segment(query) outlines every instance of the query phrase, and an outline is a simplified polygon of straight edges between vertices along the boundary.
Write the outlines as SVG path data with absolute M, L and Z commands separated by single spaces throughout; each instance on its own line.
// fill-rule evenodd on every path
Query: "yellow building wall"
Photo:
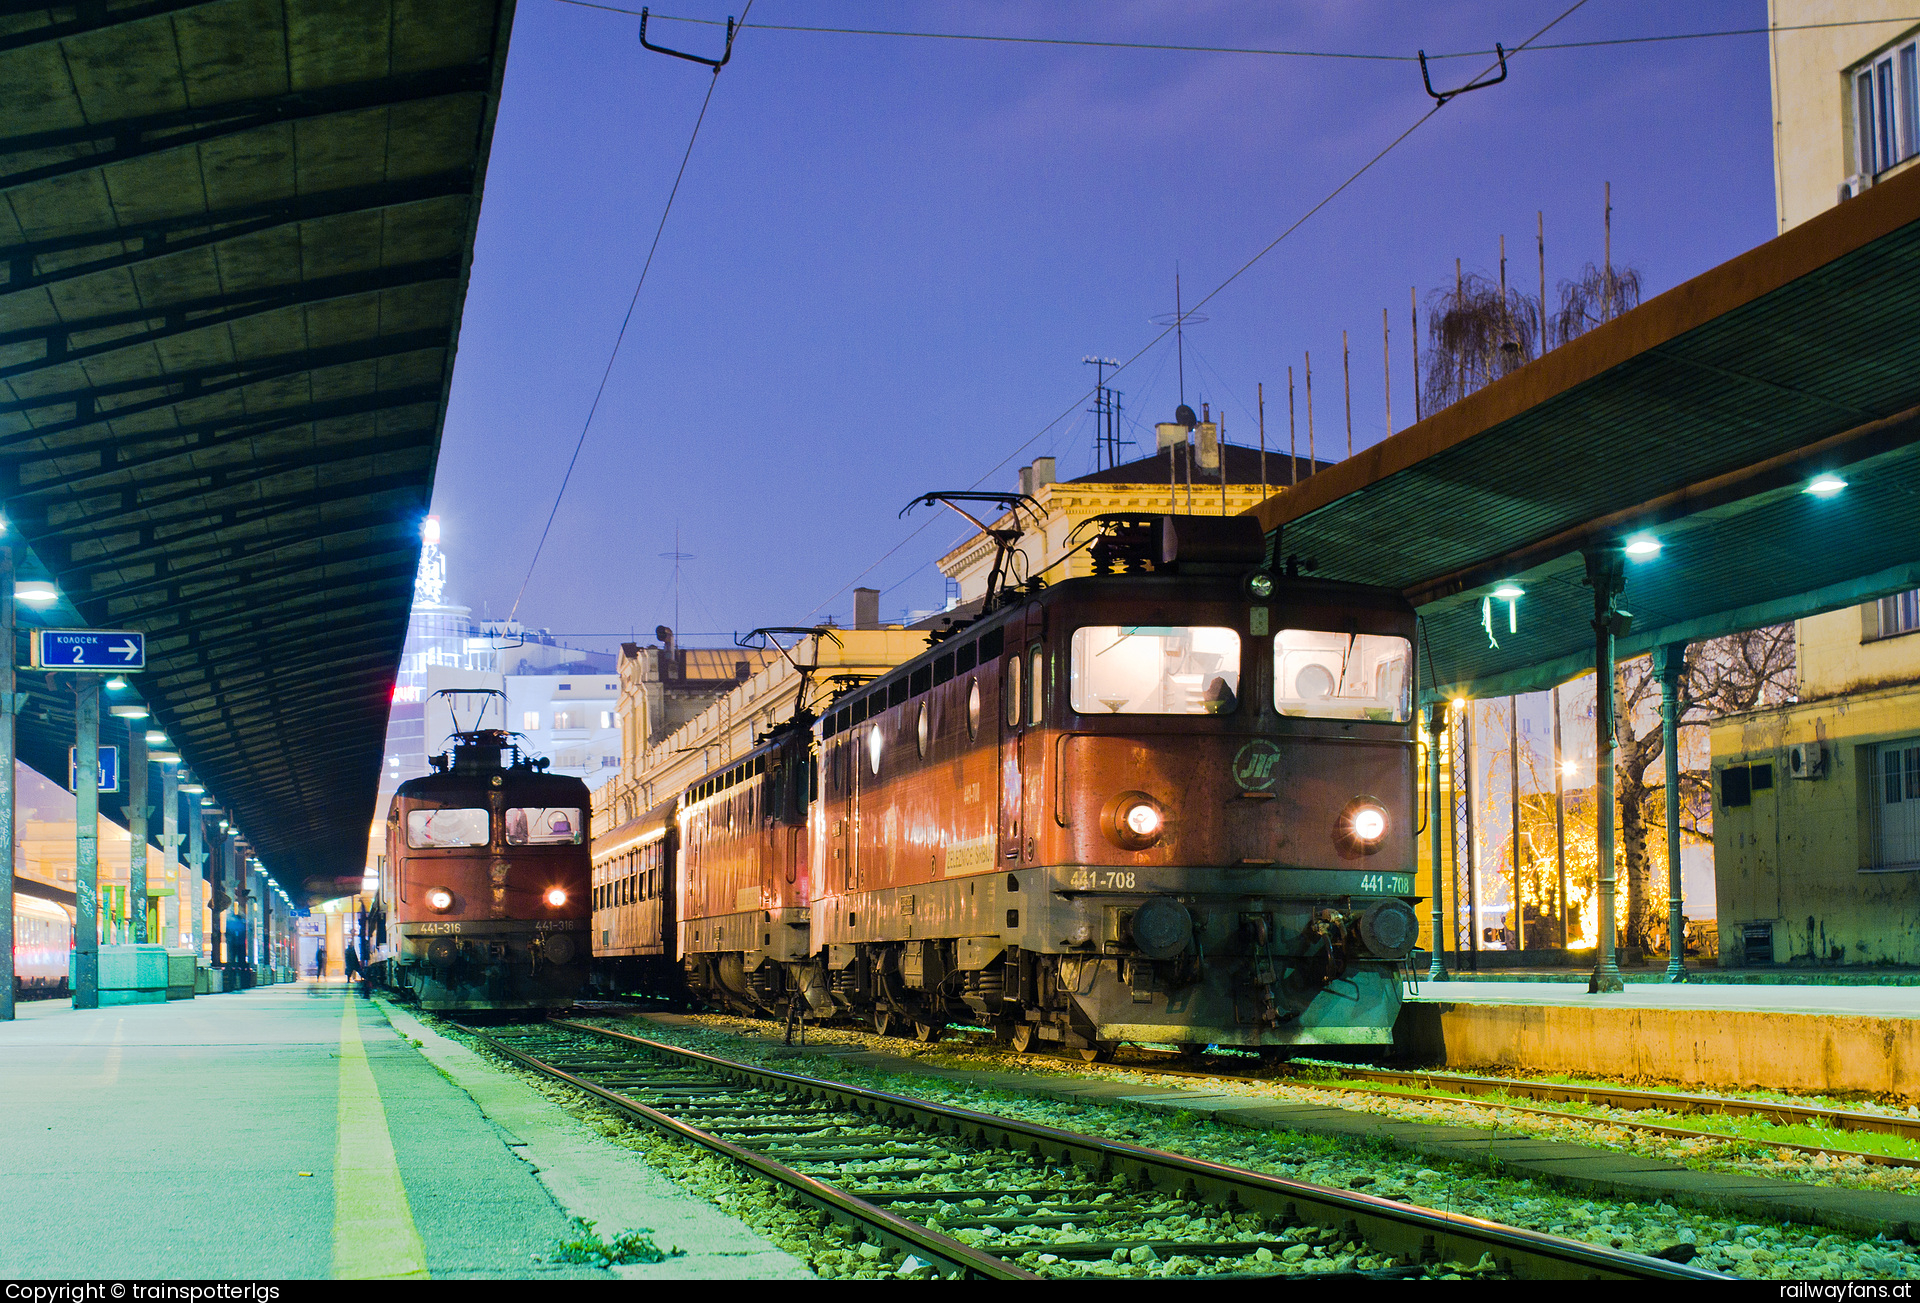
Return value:
M 1812 30 L 1776 30 L 1768 36 L 1774 124 L 1777 217 L 1782 231 L 1805 221 L 1837 203 L 1839 185 L 1855 172 L 1849 71 L 1883 48 L 1916 30 L 1913 5 L 1893 0 L 1769 0 L 1770 25 L 1775 28 L 1808 28 Z M 1855 26 L 1816 27 L 1824 23 L 1848 23 L 1866 19 L 1891 19 Z M 1920 163 L 1916 157 L 1882 175 Z
M 1796 631 L 1799 684 L 1797 695 L 1804 701 L 1920 680 L 1920 630 L 1879 639 L 1875 606 L 1870 605 L 1831 612 L 1797 621 Z
M 1714 847 L 1722 962 L 1735 967 L 1743 961 L 1743 927 L 1749 923 L 1773 923 L 1773 963 L 1795 965 L 1920 965 L 1920 872 L 1863 872 L 1869 861 L 1866 820 L 1874 795 L 1869 789 L 1872 749 L 1879 743 L 1920 734 L 1920 684 L 1910 683 L 1726 717 L 1712 725 L 1711 741 L 1715 788 Z M 1729 765 L 1773 764 L 1773 788 L 1753 793 L 1751 806 L 1726 808 L 1721 803 L 1721 772 Z M 1788 777 L 1788 748 L 1799 743 L 1822 743 L 1827 753 L 1826 775 L 1804 780 Z M 1920 639 L 1901 639 L 1916 648 Z

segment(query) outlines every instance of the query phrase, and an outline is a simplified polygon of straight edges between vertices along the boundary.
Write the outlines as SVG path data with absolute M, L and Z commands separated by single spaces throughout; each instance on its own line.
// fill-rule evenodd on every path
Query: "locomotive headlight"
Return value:
M 558 886 L 548 890 L 545 896 L 546 903 L 550 906 L 557 908 L 566 905 L 568 897 L 566 891 Z
M 1102 811 L 1101 823 L 1103 832 L 1114 845 L 1129 850 L 1143 850 L 1156 844 L 1164 834 L 1167 821 L 1164 809 L 1158 801 L 1141 791 L 1126 791 L 1111 799 Z
M 1350 802 L 1342 812 L 1337 827 L 1337 837 L 1352 853 L 1371 854 L 1379 849 L 1388 830 L 1389 822 L 1385 808 L 1378 800 L 1369 796 L 1363 796 Z
M 430 908 L 437 912 L 446 912 L 453 906 L 453 897 L 451 892 L 444 888 L 434 888 L 427 891 L 426 900 Z

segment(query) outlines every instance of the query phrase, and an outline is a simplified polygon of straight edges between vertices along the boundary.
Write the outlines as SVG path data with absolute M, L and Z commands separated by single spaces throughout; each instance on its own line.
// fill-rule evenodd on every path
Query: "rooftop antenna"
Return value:
M 662 559 L 669 559 L 673 561 L 673 574 L 674 620 L 673 627 L 677 639 L 681 629 L 680 606 L 680 593 L 681 561 L 695 558 L 694 554 L 687 554 L 680 550 L 680 527 L 676 520 L 674 549 L 670 552 L 658 554 Z
M 1119 407 L 1119 392 L 1108 389 L 1104 382 L 1104 372 L 1108 367 L 1119 368 L 1118 360 L 1092 355 L 1081 358 L 1082 363 L 1097 365 L 1096 406 L 1091 411 L 1096 417 L 1095 437 L 1096 457 L 1096 470 L 1109 469 L 1118 465 L 1120 440 L 1117 422 Z M 1107 464 L 1104 468 L 1098 464 L 1104 452 Z
M 1207 322 L 1208 317 L 1195 313 L 1188 313 L 1183 310 L 1179 268 L 1176 262 L 1176 311 L 1172 314 L 1161 314 L 1149 319 L 1151 324 L 1175 327 L 1176 334 L 1180 405 L 1185 406 L 1184 385 L 1184 324 L 1190 321 L 1196 324 Z

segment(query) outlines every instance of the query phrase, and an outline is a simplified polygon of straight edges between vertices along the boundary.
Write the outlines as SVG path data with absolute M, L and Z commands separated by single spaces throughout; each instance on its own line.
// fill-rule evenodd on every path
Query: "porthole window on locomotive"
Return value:
M 582 840 L 581 810 L 573 807 L 552 807 L 544 808 L 516 807 L 507 809 L 505 819 L 506 839 L 509 845 L 534 845 L 579 844 Z
M 982 714 L 982 696 L 978 677 L 970 680 L 968 696 L 967 713 L 969 738 L 977 738 Z
M 1073 710 L 1082 714 L 1160 714 L 1181 715 L 1226 714 L 1236 710 L 1241 670 L 1241 642 L 1238 633 L 1229 628 L 1204 626 L 1086 626 L 1073 631 L 1070 654 L 1070 698 Z
M 927 704 L 923 702 L 919 707 L 916 728 L 919 757 L 924 758 L 928 755 L 930 739 L 930 722 Z
M 1030 701 L 1028 719 L 1029 724 L 1038 724 L 1042 720 L 1044 705 L 1044 654 L 1040 648 L 1034 648 L 1031 653 L 1031 667 L 1029 677 L 1029 687 Z
M 1021 659 L 1017 653 L 1008 657 L 1007 663 L 1006 706 L 1007 722 L 1009 726 L 1019 726 L 1022 702 L 1021 683 Z
M 414 849 L 452 847 L 485 846 L 491 839 L 489 811 L 483 808 L 463 808 L 459 809 L 413 810 L 407 812 L 408 846 Z
M 1411 645 L 1405 637 L 1286 629 L 1275 635 L 1275 707 L 1282 715 L 1402 723 L 1411 718 Z
M 867 747 L 872 774 L 879 775 L 883 743 L 883 739 L 881 727 L 876 724 L 869 730 Z

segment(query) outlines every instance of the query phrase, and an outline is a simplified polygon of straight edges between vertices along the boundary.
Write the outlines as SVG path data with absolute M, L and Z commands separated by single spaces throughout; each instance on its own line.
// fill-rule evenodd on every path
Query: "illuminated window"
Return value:
M 600 714 L 600 723 L 599 727 L 603 729 L 610 729 L 614 727 L 614 714 L 610 711 L 602 711 Z
M 540 713 L 536 711 L 528 711 L 523 713 L 523 730 L 538 730 L 540 726 Z
M 1071 648 L 1070 693 L 1072 708 L 1082 714 L 1224 714 L 1236 708 L 1240 673 L 1240 637 L 1235 631 L 1222 627 L 1153 626 L 1087 626 L 1074 631 Z
M 1315 718 L 1357 719 L 1387 722 L 1404 722 L 1411 717 L 1411 647 L 1407 639 L 1395 636 L 1284 629 L 1274 639 L 1275 673 L 1275 706 L 1282 714 Z

